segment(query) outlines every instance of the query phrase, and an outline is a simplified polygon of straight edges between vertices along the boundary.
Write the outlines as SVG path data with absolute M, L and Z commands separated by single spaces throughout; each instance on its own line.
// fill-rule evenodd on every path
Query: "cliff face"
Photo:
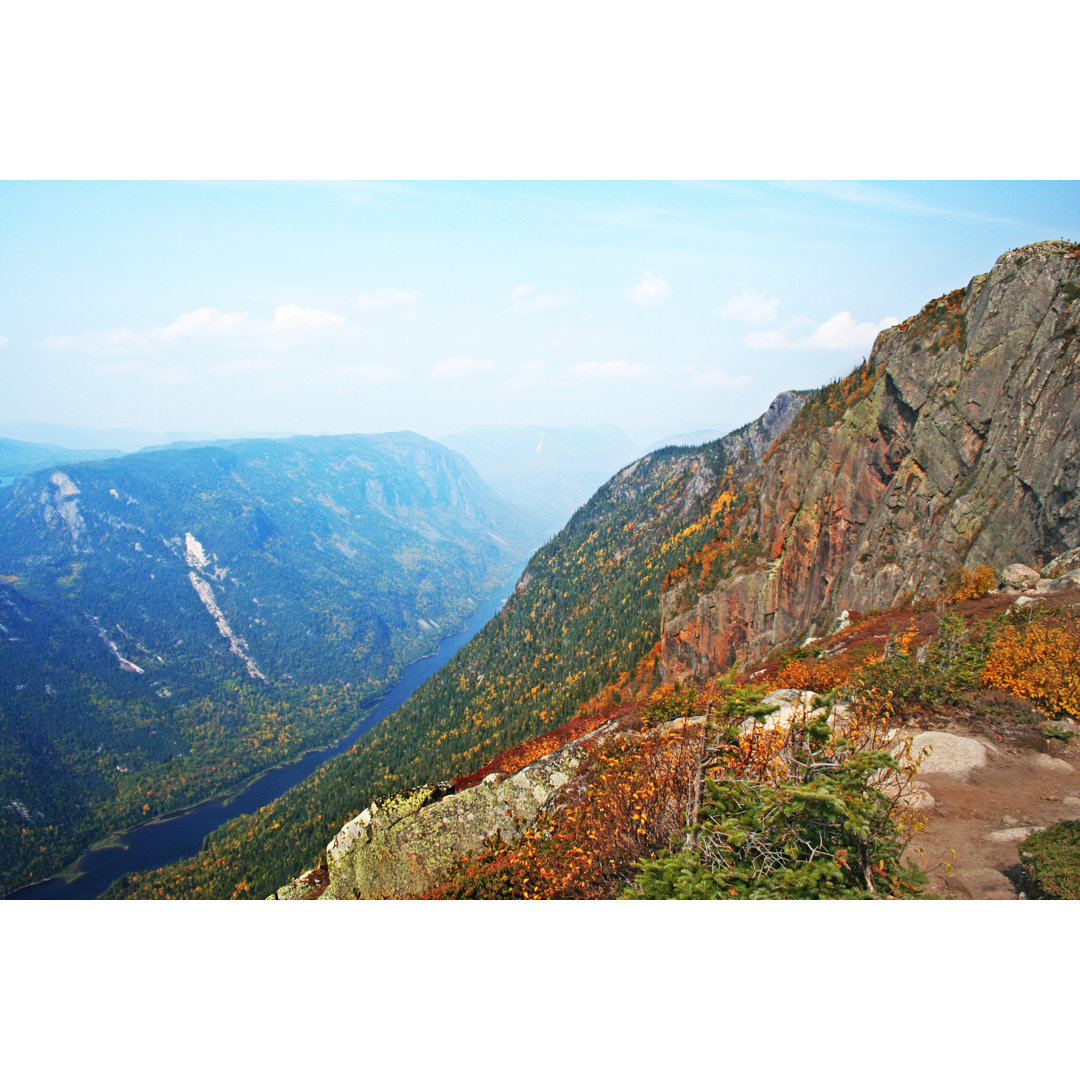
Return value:
M 739 538 L 759 553 L 757 559 L 705 591 L 688 574 L 673 582 L 662 595 L 661 673 L 665 679 L 722 671 L 736 659 L 753 664 L 775 646 L 791 644 L 811 628 L 825 626 L 842 610 L 886 607 L 917 594 L 930 595 L 955 569 L 1015 562 L 1036 563 L 1080 543 L 1080 341 L 1080 246 L 1049 241 L 1009 252 L 998 260 L 991 273 L 928 305 L 916 316 L 880 334 L 867 364 L 842 384 L 817 394 L 762 462 L 753 506 L 740 526 Z

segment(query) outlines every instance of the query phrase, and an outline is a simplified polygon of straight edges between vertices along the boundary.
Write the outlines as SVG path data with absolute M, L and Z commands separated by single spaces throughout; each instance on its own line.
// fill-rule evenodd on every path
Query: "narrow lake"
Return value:
M 403 704 L 421 684 L 448 662 L 491 619 L 512 592 L 523 568 L 519 569 L 482 603 L 460 632 L 442 640 L 435 653 L 406 666 L 401 677 L 363 721 L 330 747 L 310 751 L 297 761 L 267 771 L 234 796 L 220 796 L 118 835 L 114 846 L 85 852 L 69 870 L 79 875 L 69 882 L 58 876 L 13 891 L 3 899 L 14 900 L 95 899 L 125 873 L 152 870 L 198 853 L 206 836 L 227 821 L 263 807 L 312 774 L 319 766 L 349 749 L 363 733 Z

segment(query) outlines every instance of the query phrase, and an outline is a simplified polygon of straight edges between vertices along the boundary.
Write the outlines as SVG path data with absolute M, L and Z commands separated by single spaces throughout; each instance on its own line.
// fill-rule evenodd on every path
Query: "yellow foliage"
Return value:
M 1025 628 L 1008 628 L 994 644 L 983 672 L 983 686 L 1007 692 L 1030 701 L 1052 714 L 1064 713 L 1080 719 L 1080 630 L 1075 626 L 1036 623 Z
M 954 603 L 969 599 L 978 599 L 986 595 L 996 585 L 997 577 L 992 567 L 986 564 L 979 564 L 974 571 L 966 571 L 961 573 L 958 582 L 950 593 L 946 596 L 947 603 Z

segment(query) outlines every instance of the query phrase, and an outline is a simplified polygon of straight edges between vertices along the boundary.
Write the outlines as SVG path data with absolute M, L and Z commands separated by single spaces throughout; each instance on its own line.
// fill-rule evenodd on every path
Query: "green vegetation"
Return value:
M 0 891 L 55 872 L 102 836 L 232 787 L 249 776 L 344 734 L 409 662 L 429 652 L 524 555 L 528 539 L 515 514 L 492 494 L 460 456 L 418 436 L 404 435 L 263 440 L 134 454 L 113 460 L 65 466 L 61 481 L 39 472 L 15 485 L 0 517 Z
M 342 824 L 384 793 L 469 773 L 501 751 L 563 724 L 604 687 L 619 687 L 647 662 L 659 634 L 659 594 L 667 574 L 703 544 L 715 539 L 733 505 L 748 495 L 745 480 L 751 461 L 737 434 L 694 450 L 667 449 L 655 452 L 610 480 L 530 562 L 517 592 L 480 635 L 412 696 L 406 705 L 362 737 L 357 746 L 257 814 L 236 819 L 209 837 L 203 855 L 124 883 L 110 895 L 230 897 L 243 882 L 242 895 L 263 896 L 310 867 Z
M 982 671 L 997 631 L 997 622 L 981 622 L 974 632 L 969 632 L 961 616 L 946 611 L 940 616 L 937 636 L 916 649 L 917 634 L 911 631 L 888 643 L 881 662 L 865 664 L 853 679 L 852 689 L 855 696 L 865 700 L 890 701 L 897 705 L 914 705 L 929 708 L 956 705 L 980 685 Z
M 1020 844 L 1022 886 L 1032 898 L 1080 900 L 1080 821 L 1073 820 L 1059 823 L 1032 835 Z
M 821 738 L 816 756 L 798 780 L 779 783 L 707 780 L 707 794 L 685 844 L 680 839 L 666 855 L 642 861 L 641 872 L 627 896 L 648 899 L 850 899 L 913 895 L 926 880 L 914 867 L 900 865 L 906 837 L 893 812 L 893 802 L 868 781 L 880 769 L 897 769 L 892 757 L 882 752 L 863 752 L 822 770 Z

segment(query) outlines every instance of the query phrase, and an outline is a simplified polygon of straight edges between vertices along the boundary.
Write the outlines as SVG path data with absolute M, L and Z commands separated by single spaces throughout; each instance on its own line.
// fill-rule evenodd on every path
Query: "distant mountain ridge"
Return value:
M 119 456 L 121 451 L 106 449 L 77 449 L 51 444 L 34 443 L 0 437 L 0 485 L 6 485 L 18 478 L 34 471 L 71 462 L 102 459 Z
M 467 457 L 482 477 L 502 498 L 521 509 L 548 536 L 556 532 L 605 480 L 638 455 L 635 446 L 623 432 L 612 424 L 589 427 L 491 426 L 473 428 L 454 434 L 442 436 L 439 441 Z
M 340 735 L 409 661 L 431 652 L 527 554 L 532 536 L 517 512 L 498 499 L 461 455 L 413 433 L 239 441 L 217 446 L 143 452 L 103 461 L 75 463 L 32 474 L 16 483 L 0 512 L 0 750 L 0 873 L 19 864 L 24 820 L 2 808 L 14 801 L 53 825 L 71 820 L 79 804 L 118 803 L 109 824 L 128 822 L 133 799 L 157 812 L 306 746 Z M 207 762 L 196 779 L 194 762 Z

